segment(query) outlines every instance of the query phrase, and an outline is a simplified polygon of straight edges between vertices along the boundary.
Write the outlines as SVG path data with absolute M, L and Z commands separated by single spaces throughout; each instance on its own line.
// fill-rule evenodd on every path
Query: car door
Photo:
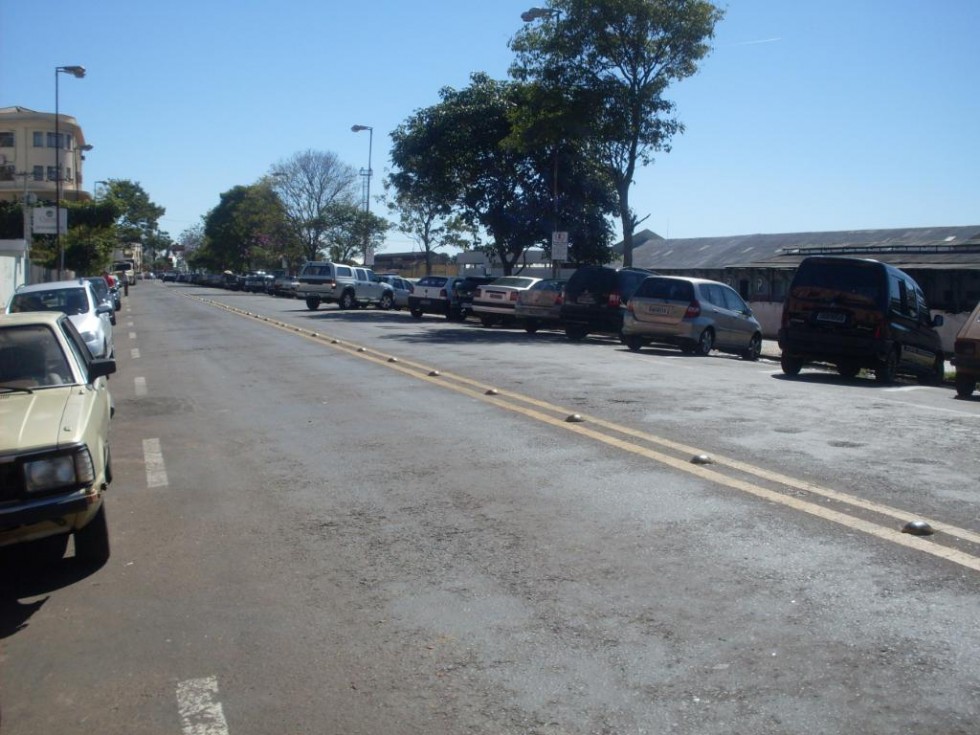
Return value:
M 702 315 L 706 315 L 711 319 L 715 333 L 715 343 L 720 347 L 730 347 L 736 340 L 736 333 L 733 322 L 734 318 L 725 298 L 724 287 L 717 283 L 701 283 L 699 287 Z
M 740 349 L 747 348 L 753 336 L 758 330 L 750 308 L 735 290 L 727 286 L 721 286 L 728 311 L 731 317 L 731 325 L 733 346 Z

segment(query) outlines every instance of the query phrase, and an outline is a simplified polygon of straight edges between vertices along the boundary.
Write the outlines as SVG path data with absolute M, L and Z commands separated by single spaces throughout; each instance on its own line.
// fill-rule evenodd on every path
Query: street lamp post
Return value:
M 84 78 L 86 71 L 83 66 L 60 66 L 55 68 L 55 141 L 56 153 L 55 168 L 56 190 L 56 241 L 59 253 L 59 264 L 58 277 L 60 281 L 63 277 L 65 253 L 61 238 L 61 209 L 60 205 L 62 193 L 61 152 L 62 145 L 60 131 L 59 96 L 59 74 L 64 73 L 70 74 L 77 78 Z
M 362 169 L 361 174 L 366 178 L 365 198 L 364 202 L 366 215 L 370 213 L 370 188 L 372 173 L 371 165 L 373 142 L 373 126 L 368 126 L 355 124 L 351 127 L 351 131 L 356 133 L 366 130 L 369 132 L 369 148 L 368 167 L 366 171 Z M 369 258 L 369 251 L 370 233 L 367 220 L 365 222 L 364 245 L 364 265 L 373 265 L 373 258 Z

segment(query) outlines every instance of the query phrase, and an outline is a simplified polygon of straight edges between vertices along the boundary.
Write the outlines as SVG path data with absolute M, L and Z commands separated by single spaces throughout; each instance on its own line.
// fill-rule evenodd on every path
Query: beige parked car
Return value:
M 77 559 L 100 564 L 109 558 L 109 540 L 103 498 L 111 479 L 108 431 L 112 407 L 106 376 L 116 371 L 114 359 L 93 358 L 82 337 L 68 317 L 61 312 L 27 312 L 0 316 L 0 547 L 19 545 L 29 556 L 41 560 L 59 560 L 65 553 L 69 534 L 74 534 Z
M 980 376 L 980 305 L 979 303 L 958 333 L 955 340 L 953 363 L 956 369 L 955 384 L 958 396 L 965 398 L 970 396 L 975 389 Z

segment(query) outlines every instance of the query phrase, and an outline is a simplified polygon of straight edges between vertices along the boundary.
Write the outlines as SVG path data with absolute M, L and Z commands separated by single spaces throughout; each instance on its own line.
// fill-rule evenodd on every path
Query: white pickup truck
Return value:
M 369 268 L 324 262 L 307 262 L 298 278 L 297 297 L 305 299 L 308 310 L 316 310 L 321 303 L 337 303 L 341 309 L 352 309 L 372 304 L 381 309 L 387 310 L 393 308 L 394 296 L 392 287 L 384 282 Z

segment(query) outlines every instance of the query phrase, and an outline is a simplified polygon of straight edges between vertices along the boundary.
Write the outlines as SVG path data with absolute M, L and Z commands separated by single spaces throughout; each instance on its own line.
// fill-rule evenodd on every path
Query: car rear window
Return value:
M 427 276 L 420 279 L 417 283 L 417 285 L 425 287 L 440 287 L 445 285 L 448 279 L 447 277 L 441 276 Z
M 533 278 L 523 277 L 502 277 L 492 282 L 490 285 L 521 288 L 526 288 L 530 286 L 535 282 Z
M 637 289 L 635 294 L 637 297 L 650 298 L 690 302 L 695 298 L 692 284 L 684 280 L 658 277 L 647 277 Z
M 570 277 L 566 288 L 566 292 L 572 300 L 577 300 L 582 291 L 588 291 L 595 296 L 604 297 L 616 288 L 617 276 L 615 269 L 600 267 L 587 267 L 578 270 Z

